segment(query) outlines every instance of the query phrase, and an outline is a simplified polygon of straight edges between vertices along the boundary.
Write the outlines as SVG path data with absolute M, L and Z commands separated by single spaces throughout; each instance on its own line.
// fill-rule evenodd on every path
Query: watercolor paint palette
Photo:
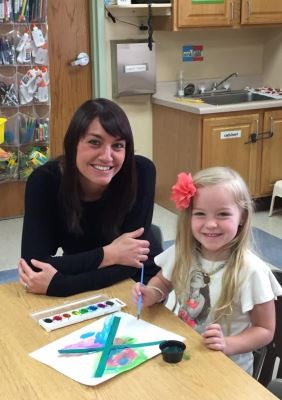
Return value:
M 117 298 L 109 298 L 104 295 L 99 295 L 92 297 L 71 302 L 55 307 L 35 312 L 30 315 L 48 332 L 53 330 L 84 321 L 104 315 L 120 311 L 122 307 L 127 306 L 124 302 Z

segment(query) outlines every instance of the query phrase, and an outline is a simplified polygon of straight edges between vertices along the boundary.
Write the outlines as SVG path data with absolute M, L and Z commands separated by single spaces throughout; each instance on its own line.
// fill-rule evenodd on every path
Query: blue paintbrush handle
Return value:
M 142 294 L 140 294 L 138 295 L 137 312 L 137 319 L 139 319 L 141 314 L 142 306 Z M 142 286 L 144 283 L 144 264 L 142 264 L 141 277 L 140 282 Z

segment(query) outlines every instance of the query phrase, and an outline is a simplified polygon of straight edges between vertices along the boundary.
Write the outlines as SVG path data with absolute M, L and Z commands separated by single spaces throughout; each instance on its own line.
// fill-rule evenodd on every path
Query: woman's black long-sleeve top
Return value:
M 21 256 L 31 265 L 30 260 L 35 259 L 49 263 L 58 270 L 52 279 L 47 290 L 47 295 L 56 296 L 68 296 L 84 291 L 100 289 L 125 279 L 132 278 L 137 281 L 140 279 L 140 269 L 128 266 L 114 265 L 98 269 L 103 259 L 103 246 L 109 244 L 102 235 L 102 216 L 103 201 L 81 202 L 83 211 L 81 223 L 83 234 L 79 235 L 70 232 L 60 212 L 58 197 L 61 175 L 58 161 L 50 161 L 36 169 L 30 176 L 27 181 L 25 197 L 25 211 L 22 238 Z M 153 257 L 162 251 L 161 245 L 155 239 L 150 229 L 153 211 L 155 188 L 155 178 L 156 174 L 154 164 L 147 158 L 135 155 L 138 187 L 135 204 L 131 210 L 126 216 L 121 228 L 121 234 L 133 231 L 141 227 L 145 229 L 141 238 L 150 240 L 150 251 L 149 258 L 144 264 L 145 268 L 144 277 L 145 283 L 160 270 L 154 263 Z M 63 250 L 63 256 L 55 256 L 59 247 Z

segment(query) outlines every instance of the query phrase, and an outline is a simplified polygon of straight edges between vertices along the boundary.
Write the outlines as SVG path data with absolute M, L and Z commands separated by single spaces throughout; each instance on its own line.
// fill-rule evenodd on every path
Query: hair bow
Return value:
M 176 184 L 172 186 L 172 191 L 171 198 L 175 203 L 177 208 L 181 210 L 188 208 L 192 197 L 195 195 L 197 189 L 196 188 L 193 183 L 192 177 L 190 173 L 188 174 L 184 172 L 180 172 L 178 176 Z

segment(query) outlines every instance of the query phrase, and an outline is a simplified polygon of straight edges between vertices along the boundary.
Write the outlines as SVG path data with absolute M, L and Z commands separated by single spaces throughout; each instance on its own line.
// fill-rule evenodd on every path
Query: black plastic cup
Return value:
M 177 363 L 181 361 L 183 357 L 184 351 L 186 349 L 186 345 L 183 342 L 175 340 L 170 340 L 162 342 L 159 346 L 159 347 L 162 353 L 163 360 L 169 363 Z

